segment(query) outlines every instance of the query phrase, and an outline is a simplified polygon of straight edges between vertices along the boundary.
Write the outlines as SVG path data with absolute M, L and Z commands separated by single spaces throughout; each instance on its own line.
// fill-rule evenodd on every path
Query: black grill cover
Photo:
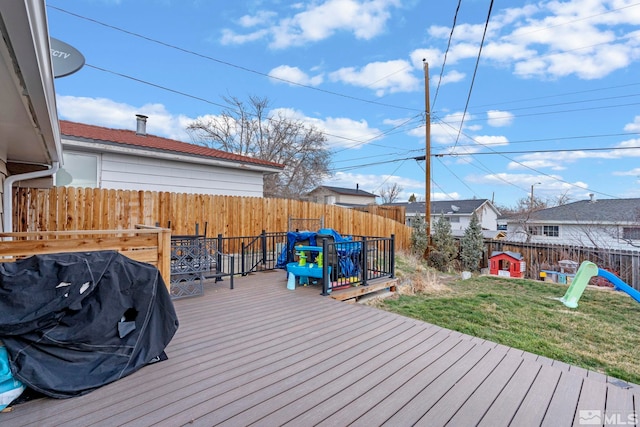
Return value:
M 0 338 L 6 346 L 13 375 L 29 387 L 51 397 L 66 398 L 85 394 L 101 386 L 119 379 L 164 356 L 164 350 L 178 329 L 178 319 L 164 282 L 157 269 L 151 265 L 134 261 L 114 251 L 85 252 L 35 256 L 12 263 L 0 263 Z

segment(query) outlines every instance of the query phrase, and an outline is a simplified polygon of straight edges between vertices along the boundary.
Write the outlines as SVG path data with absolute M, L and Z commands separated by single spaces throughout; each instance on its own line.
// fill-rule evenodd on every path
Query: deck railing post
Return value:
M 322 293 L 321 295 L 325 296 L 329 295 L 330 291 L 329 286 L 330 281 L 328 269 L 328 263 L 329 259 L 327 255 L 328 253 L 328 243 L 326 238 L 322 238 L 323 263 L 322 268 Z M 336 266 L 331 267 L 336 269 Z
M 395 234 L 391 234 L 390 247 L 390 278 L 395 278 Z
M 222 234 L 218 234 L 217 239 L 216 262 L 216 267 L 215 271 L 216 273 L 216 277 L 215 282 L 218 282 L 223 280 L 220 275 L 221 271 L 222 258 L 223 242 L 223 238 Z
M 361 255 L 362 259 L 362 276 L 363 278 L 362 283 L 363 287 L 368 285 L 367 281 L 368 271 L 368 259 L 367 261 L 368 255 L 367 240 L 366 236 L 362 236 L 362 251 Z
M 234 255 L 230 255 L 231 266 L 230 268 L 231 272 L 230 281 L 230 289 L 234 290 L 234 283 L 235 263 L 235 257 Z
M 262 230 L 261 236 L 262 250 L 262 262 L 263 266 L 266 265 L 267 255 L 267 244 L 266 231 Z
M 246 246 L 244 240 L 241 243 L 241 274 L 242 276 L 246 276 L 247 274 L 245 268 L 245 260 L 246 262 L 245 256 Z

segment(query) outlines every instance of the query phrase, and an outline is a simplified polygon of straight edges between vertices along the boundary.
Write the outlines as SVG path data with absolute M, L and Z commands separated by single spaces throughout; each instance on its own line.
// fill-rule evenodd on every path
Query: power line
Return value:
M 640 82 L 621 85 L 617 85 L 585 90 L 579 91 L 565 92 L 556 94 L 537 97 L 528 98 L 497 102 L 497 103 L 484 104 L 473 106 L 472 109 L 489 107 L 502 105 L 515 103 L 519 103 L 543 99 L 563 97 L 562 98 L 572 95 L 575 95 L 587 93 L 596 92 L 614 89 L 622 89 L 627 88 L 632 86 L 636 86 L 640 85 Z
M 550 29 L 566 25 L 573 23 L 592 19 L 593 18 L 601 16 L 640 5 L 640 3 L 634 3 L 636 4 L 627 5 L 619 8 L 608 10 L 604 12 L 588 16 L 567 21 L 537 29 L 515 35 L 514 38 L 518 38 L 523 36 Z
M 630 147 L 619 147 L 597 148 L 584 148 L 562 149 L 552 149 L 542 150 L 538 149 L 534 150 L 510 151 L 477 152 L 473 153 L 463 154 L 450 153 L 436 154 L 433 156 L 439 158 L 446 157 L 461 157 L 483 155 L 490 155 L 519 154 L 542 153 L 564 152 L 568 152 L 601 151 L 635 150 L 639 150 L 640 146 L 632 146 Z
M 474 84 L 478 69 L 482 51 L 487 31 L 492 9 L 494 1 L 491 0 L 488 13 L 486 20 L 482 38 L 479 49 L 469 90 L 466 101 L 462 119 L 460 123 L 459 131 L 453 148 L 457 145 L 462 129 L 467 111 L 473 89 Z
M 240 112 L 233 110 L 230 105 L 225 105 L 194 95 L 173 89 L 168 87 L 135 77 L 101 67 L 90 64 L 84 64 L 88 67 L 103 72 L 111 74 L 159 89 L 173 93 L 223 108 L 234 112 L 240 115 Z M 366 144 L 390 132 L 403 126 L 417 117 L 421 115 L 420 113 L 401 124 L 379 134 L 373 136 L 364 141 L 329 133 L 324 130 L 322 134 L 335 138 L 356 143 L 350 147 L 338 151 L 338 152 Z M 383 145 L 371 143 L 373 145 L 385 148 L 390 148 Z M 268 121 L 273 119 L 267 118 Z
M 336 92 L 327 90 L 293 81 L 278 77 L 243 66 L 226 61 L 188 49 L 184 48 L 165 42 L 128 30 L 106 23 L 48 4 L 48 7 L 58 11 L 105 27 L 114 30 L 166 47 L 191 55 L 250 73 L 287 83 L 296 86 L 316 91 L 327 94 L 357 101 L 386 107 L 411 111 L 420 111 L 412 108 L 378 102 Z
M 515 115 L 508 117 L 528 117 L 548 115 L 555 114 L 597 110 L 604 109 L 619 108 L 640 105 L 640 102 L 633 103 L 619 104 L 598 106 L 592 107 L 550 111 Z M 473 119 L 471 120 L 467 120 L 467 122 L 484 121 L 488 119 Z M 453 122 L 446 122 L 442 121 L 441 123 L 453 124 L 457 124 L 457 121 Z
M 472 137 L 465 135 L 471 140 L 473 140 L 478 144 L 488 149 L 493 152 L 495 152 L 505 158 L 512 162 L 517 164 L 524 168 L 555 181 L 556 181 L 584 190 L 584 188 L 569 182 L 533 168 L 519 161 L 512 159 L 505 155 L 500 154 L 487 145 L 474 140 Z M 612 198 L 617 198 L 615 196 L 602 192 L 596 190 L 590 189 L 590 191 Z
M 451 43 L 456 25 L 457 18 L 460 8 L 462 0 L 458 0 L 457 8 L 455 12 L 452 27 L 449 36 L 447 46 L 445 50 L 443 61 L 435 93 L 431 108 L 433 109 L 437 100 L 438 95 L 441 84 L 449 50 L 450 50 Z

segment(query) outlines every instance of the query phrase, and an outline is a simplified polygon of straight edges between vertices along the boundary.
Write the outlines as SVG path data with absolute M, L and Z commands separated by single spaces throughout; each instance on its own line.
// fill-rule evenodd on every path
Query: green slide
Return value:
M 591 278 L 598 275 L 599 270 L 596 264 L 589 261 L 583 261 L 565 294 L 560 300 L 566 306 L 570 308 L 577 308 L 578 302 Z

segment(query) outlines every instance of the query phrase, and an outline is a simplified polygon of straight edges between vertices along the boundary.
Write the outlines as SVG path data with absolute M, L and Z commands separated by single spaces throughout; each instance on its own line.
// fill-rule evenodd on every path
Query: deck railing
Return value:
M 371 280 L 388 277 L 395 278 L 395 235 L 387 238 L 381 237 L 353 236 L 353 240 L 346 242 L 330 242 L 327 238 L 322 238 L 323 258 L 323 295 L 327 295 L 334 290 L 339 290 L 355 286 L 367 286 Z
M 135 260 L 152 264 L 157 267 L 167 287 L 170 285 L 170 230 L 162 228 L 138 226 L 140 228 L 129 230 L 53 231 L 46 232 L 0 233 L 0 261 L 6 262 L 34 255 L 68 252 L 83 252 L 105 250 L 115 250 Z
M 171 292 L 175 298 L 200 294 L 202 290 L 202 281 L 207 278 L 215 278 L 217 282 L 228 278 L 232 289 L 234 275 L 247 275 L 253 272 L 275 270 L 279 258 L 284 254 L 287 262 L 294 262 L 295 247 L 291 253 L 287 253 L 287 232 L 269 232 L 263 231 L 259 236 L 224 237 L 221 233 L 216 237 L 192 236 L 172 236 L 172 282 L 177 288 Z M 318 280 L 322 285 L 322 294 L 327 295 L 332 291 L 354 286 L 367 286 L 370 280 L 387 277 L 393 278 L 395 274 L 395 236 L 387 237 L 354 236 L 350 242 L 334 242 L 319 238 L 317 245 L 322 246 L 325 257 L 323 278 Z M 316 262 L 316 252 L 308 262 Z

